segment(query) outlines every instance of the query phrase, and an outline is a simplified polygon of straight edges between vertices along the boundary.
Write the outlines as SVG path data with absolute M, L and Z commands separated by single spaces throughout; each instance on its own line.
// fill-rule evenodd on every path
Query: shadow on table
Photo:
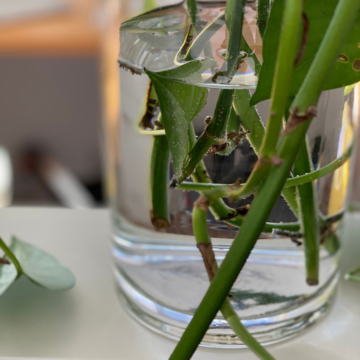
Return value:
M 76 303 L 71 291 L 65 292 L 52 292 L 44 289 L 34 284 L 24 276 L 18 280 L 4 295 L 0 297 L 0 347 L 3 348 L 2 344 L 7 344 L 11 343 L 28 356 L 41 356 L 45 348 L 55 348 L 60 346 L 64 346 L 67 342 L 73 342 L 76 337 L 74 331 L 77 327 L 75 326 L 76 318 Z M 30 345 L 31 343 L 31 348 L 23 348 Z M 29 332 L 29 328 L 34 330 Z M 24 338 L 24 344 L 21 343 Z

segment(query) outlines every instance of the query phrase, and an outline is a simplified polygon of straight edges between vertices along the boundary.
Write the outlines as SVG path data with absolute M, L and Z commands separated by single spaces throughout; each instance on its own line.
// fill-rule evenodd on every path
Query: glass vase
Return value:
M 120 29 L 120 49 L 121 115 L 117 132 L 117 144 L 112 155 L 116 160 L 116 177 L 110 182 L 116 186 L 111 199 L 113 219 L 112 248 L 115 275 L 120 299 L 130 314 L 147 327 L 172 339 L 179 339 L 209 286 L 209 280 L 193 234 L 191 212 L 198 192 L 167 188 L 170 219 L 168 228 L 156 231 L 151 213 L 151 160 L 155 136 L 165 136 L 161 130 L 155 131 L 159 108 L 149 102 L 150 81 L 143 69 L 157 72 L 172 69 L 177 66 L 176 57 L 189 32 L 191 20 L 185 3 L 155 10 L 123 23 Z M 305 279 L 305 265 L 302 238 L 288 231 L 263 232 L 230 293 L 230 301 L 243 323 L 262 344 L 270 344 L 293 336 L 323 318 L 333 298 L 338 278 L 339 239 L 338 233 L 348 180 L 348 162 L 344 156 L 341 167 L 316 180 L 317 200 L 320 214 L 323 219 L 333 216 L 334 221 L 321 238 L 319 285 L 307 286 Z M 196 55 L 203 58 L 212 57 L 216 64 L 196 77 L 183 77 L 175 81 L 208 89 L 206 104 L 192 122 L 197 137 L 203 132 L 207 117 L 213 115 L 220 89 L 242 89 L 250 98 L 257 86 L 256 61 L 262 62 L 262 41 L 258 30 L 256 1 L 248 1 L 245 11 L 243 34 L 249 47 L 235 75 L 230 82 L 223 81 L 220 71 L 226 59 L 228 32 L 221 14 L 225 7 L 225 2 L 198 2 L 197 34 L 210 23 L 212 33 L 206 46 Z M 308 140 L 314 170 L 322 169 L 348 151 L 351 146 L 358 115 L 355 111 L 359 94 L 357 86 L 323 92 L 318 104 L 318 114 L 308 130 Z M 214 153 L 204 157 L 204 162 L 212 182 L 216 184 L 230 184 L 247 180 L 257 159 L 256 152 L 249 140 L 245 138 L 230 149 L 217 149 L 228 155 Z M 239 229 L 226 224 L 209 211 L 207 223 L 217 261 L 220 265 Z M 244 346 L 219 312 L 203 340 L 202 346 L 236 348 Z M 268 220 L 272 223 L 297 222 L 296 218 L 284 199 L 280 196 Z M 270 102 L 264 101 L 257 105 L 255 110 L 265 125 Z M 224 200 L 229 207 L 245 210 L 252 200 L 251 196 L 234 203 Z M 168 171 L 169 183 L 175 172 L 171 162 Z

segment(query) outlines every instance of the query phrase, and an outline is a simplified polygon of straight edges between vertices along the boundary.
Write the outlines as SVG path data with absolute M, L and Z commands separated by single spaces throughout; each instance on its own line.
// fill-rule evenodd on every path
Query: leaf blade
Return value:
M 184 159 L 187 153 L 188 141 L 188 124 L 195 118 L 205 105 L 208 92 L 206 88 L 201 87 L 181 82 L 175 81 L 172 79 L 181 79 L 181 77 L 175 78 L 180 74 L 191 74 L 188 70 L 185 71 L 179 70 L 187 64 L 172 70 L 161 73 L 157 73 L 146 71 L 152 82 L 157 94 L 165 130 L 173 160 L 174 169 L 176 176 L 180 175 Z M 199 66 L 191 67 L 191 71 L 199 71 Z M 200 61 L 194 61 L 190 63 L 200 63 Z
M 309 37 L 305 49 L 303 58 L 299 64 L 294 70 L 292 76 L 290 92 L 290 96 L 296 95 L 312 63 L 326 31 L 336 7 L 338 0 L 329 0 L 323 1 L 313 0 L 309 0 L 305 2 L 304 10 L 309 20 Z M 276 53 L 279 43 L 281 28 L 280 28 L 282 12 L 284 7 L 284 0 L 275 0 L 271 10 L 267 30 L 265 34 L 263 48 L 263 57 L 264 61 L 259 76 L 258 86 L 251 100 L 251 105 L 254 105 L 271 97 L 271 93 L 272 83 L 275 71 Z M 360 17 L 358 17 L 352 30 L 341 52 L 348 61 L 342 61 L 340 56 L 328 80 L 324 90 L 328 90 L 345 86 L 360 81 L 360 48 L 358 48 L 360 27 Z
M 75 278 L 71 271 L 63 265 L 56 259 L 52 256 L 41 250 L 14 237 L 13 236 L 10 248 L 20 263 L 24 274 L 33 282 L 40 286 L 53 291 L 61 291 L 71 289 L 75 284 Z

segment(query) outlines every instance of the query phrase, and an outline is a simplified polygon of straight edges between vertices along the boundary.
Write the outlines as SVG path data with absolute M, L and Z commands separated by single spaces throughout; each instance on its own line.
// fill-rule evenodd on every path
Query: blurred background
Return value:
M 110 184 L 113 177 L 108 173 L 116 168 L 111 154 L 117 151 L 116 135 L 120 104 L 118 66 L 117 61 L 119 46 L 118 30 L 121 22 L 156 7 L 181 2 L 178 0 L 0 0 L 0 196 L 0 206 L 17 205 L 63 206 L 73 208 L 101 207 L 106 205 L 105 193 L 114 191 L 115 184 Z M 352 202 L 360 204 L 360 188 L 355 180 L 351 182 L 352 192 Z M 360 165 L 353 170 L 360 175 Z
M 119 48 L 118 33 L 120 22 L 170 1 L 163 0 L 0 0 L 0 176 L 0 207 L 11 203 L 15 205 L 38 205 L 76 207 L 91 207 L 104 205 L 104 185 L 103 176 L 107 161 L 102 161 L 109 145 L 107 141 L 116 129 L 119 107 L 117 57 Z

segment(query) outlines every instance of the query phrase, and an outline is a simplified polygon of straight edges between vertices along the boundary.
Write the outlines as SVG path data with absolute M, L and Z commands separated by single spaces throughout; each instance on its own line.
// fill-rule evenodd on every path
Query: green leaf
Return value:
M 73 287 L 75 283 L 75 279 L 73 274 L 55 258 L 41 250 L 29 244 L 25 243 L 13 236 L 10 249 L 18 260 L 25 275 L 32 281 L 38 285 L 50 290 L 57 291 L 67 290 Z
M 200 82 L 199 77 L 202 71 L 208 67 L 209 62 L 199 61 L 195 60 L 185 64 L 172 70 L 157 73 L 146 71 L 152 82 L 157 94 L 165 130 L 173 160 L 174 169 L 176 176 L 180 175 L 184 159 L 187 153 L 188 141 L 188 125 L 202 109 L 205 105 L 207 100 L 208 92 L 206 88 L 192 85 L 177 81 L 191 78 L 193 82 Z
M 18 275 L 18 271 L 13 263 L 9 264 L 0 264 L 0 296 L 6 292 L 6 291 L 16 279 Z
M 309 36 L 304 55 L 300 63 L 293 71 L 290 91 L 290 95 L 296 95 L 309 69 L 326 31 L 338 2 L 338 0 L 306 0 L 304 10 L 309 20 Z M 267 29 L 265 33 L 263 47 L 263 57 L 264 61 L 260 72 L 258 85 L 254 94 L 251 100 L 251 106 L 271 97 L 271 91 L 275 68 L 277 49 L 278 49 L 281 27 L 282 12 L 284 8 L 284 0 L 275 0 L 272 7 Z M 360 80 L 360 49 L 359 47 L 360 19 L 359 15 L 354 26 L 342 50 L 336 65 L 329 78 L 324 90 L 337 88 L 352 84 Z

